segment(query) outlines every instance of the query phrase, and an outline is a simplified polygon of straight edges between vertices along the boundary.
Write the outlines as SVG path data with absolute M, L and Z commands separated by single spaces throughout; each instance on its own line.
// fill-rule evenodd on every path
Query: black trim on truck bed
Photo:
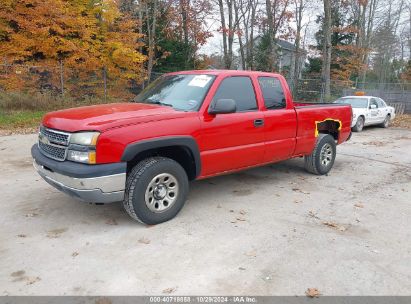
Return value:
M 127 164 L 123 162 L 118 163 L 102 164 L 91 165 L 72 162 L 73 161 L 64 161 L 62 162 L 51 159 L 43 155 L 38 148 L 37 144 L 32 146 L 31 151 L 32 156 L 37 163 L 45 167 L 50 170 L 70 177 L 79 178 L 88 178 L 105 176 L 110 175 L 126 173 Z

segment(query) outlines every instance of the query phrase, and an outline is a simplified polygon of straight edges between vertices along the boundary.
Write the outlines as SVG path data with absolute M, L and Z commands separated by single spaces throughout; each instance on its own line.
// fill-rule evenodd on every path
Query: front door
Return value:
M 223 79 L 218 88 L 211 102 L 221 99 L 233 99 L 236 103 L 237 109 L 237 113 L 211 115 L 206 111 L 201 118 L 202 128 L 201 133 L 200 148 L 203 167 L 201 176 L 206 176 L 256 165 L 263 161 L 264 151 L 264 118 L 263 114 L 259 109 L 252 80 L 246 76 L 231 76 Z

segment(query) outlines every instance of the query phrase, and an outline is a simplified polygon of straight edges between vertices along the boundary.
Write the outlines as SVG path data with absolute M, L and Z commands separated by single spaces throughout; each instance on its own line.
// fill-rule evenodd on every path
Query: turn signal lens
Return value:
M 81 151 L 69 150 L 67 155 L 67 159 L 71 161 L 90 164 L 95 164 L 96 162 L 96 152 L 94 151 Z

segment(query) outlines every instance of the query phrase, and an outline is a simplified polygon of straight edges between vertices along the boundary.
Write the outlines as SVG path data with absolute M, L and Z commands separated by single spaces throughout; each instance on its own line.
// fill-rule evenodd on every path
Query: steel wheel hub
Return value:
M 179 185 L 177 179 L 172 175 L 168 173 L 163 173 L 154 177 L 150 182 L 147 187 L 145 194 L 145 201 L 148 208 L 153 212 L 158 213 L 163 212 L 169 209 L 174 204 L 177 199 L 179 189 Z
M 327 166 L 331 163 L 333 155 L 333 151 L 332 146 L 328 143 L 326 143 L 322 148 L 320 154 L 320 161 L 323 166 Z

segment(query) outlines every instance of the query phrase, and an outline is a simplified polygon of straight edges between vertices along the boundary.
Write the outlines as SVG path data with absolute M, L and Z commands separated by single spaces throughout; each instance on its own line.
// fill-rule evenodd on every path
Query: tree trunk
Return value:
M 273 42 L 274 38 L 273 17 L 273 13 L 272 9 L 271 0 L 266 0 L 266 10 L 268 27 L 268 31 L 267 36 L 268 40 L 267 51 L 267 70 L 270 71 L 274 71 L 274 49 L 273 45 L 274 41 Z
M 331 94 L 330 84 L 331 82 L 330 78 L 331 74 L 330 68 L 331 64 L 331 51 L 332 53 L 331 36 L 332 32 L 331 31 L 331 0 L 323 0 L 324 6 L 324 14 L 323 31 L 324 35 L 323 58 L 322 74 L 323 90 L 324 95 L 323 98 L 327 101 L 329 101 Z
M 188 70 L 190 60 L 191 58 L 191 49 L 189 44 L 188 15 L 188 9 L 190 4 L 190 0 L 180 0 L 180 5 L 182 20 L 183 36 L 185 48 L 185 63 L 184 68 Z
M 235 15 L 235 28 L 237 33 L 237 37 L 239 42 L 239 47 L 241 62 L 242 71 L 246 69 L 246 62 L 243 40 L 241 33 L 240 23 L 241 21 L 239 15 L 239 8 L 236 1 L 238 0 L 232 0 L 233 2 L 234 11 Z
M 227 36 L 227 31 L 225 19 L 224 6 L 223 0 L 218 0 L 219 9 L 220 13 L 220 19 L 222 32 L 223 40 L 223 50 L 224 64 L 226 68 L 229 68 L 231 64 L 230 65 L 230 61 L 228 57 Z
M 304 7 L 304 0 L 295 0 L 295 10 L 296 24 L 297 28 L 296 30 L 295 47 L 295 51 L 293 55 L 291 67 L 290 72 L 292 90 L 293 94 L 298 84 L 298 80 L 300 72 L 301 44 L 302 19 L 302 15 Z
M 155 41 L 157 22 L 158 4 L 158 0 L 152 0 L 152 6 L 151 23 L 150 25 L 150 20 L 147 20 L 148 43 L 148 54 L 147 75 L 147 83 L 150 83 L 151 79 L 151 75 L 154 63 L 155 49 Z

